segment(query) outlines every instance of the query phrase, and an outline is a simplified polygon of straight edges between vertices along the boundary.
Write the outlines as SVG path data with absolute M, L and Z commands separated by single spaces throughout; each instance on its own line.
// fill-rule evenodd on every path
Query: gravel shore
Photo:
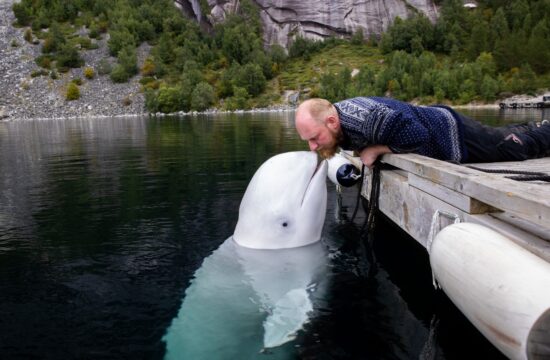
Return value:
M 14 0 L 1 0 L 0 5 L 0 90 L 2 94 L 0 98 L 0 118 L 7 120 L 45 118 L 55 118 L 101 116 L 133 115 L 145 113 L 144 102 L 137 76 L 131 79 L 128 83 L 116 84 L 111 81 L 108 75 L 97 75 L 92 79 L 86 79 L 83 73 L 84 66 L 96 69 L 102 58 L 114 63 L 115 59 L 109 56 L 106 44 L 107 36 L 97 42 L 99 49 L 80 51 L 85 64 L 82 68 L 72 69 L 64 74 L 59 72 L 59 78 L 55 80 L 48 76 L 31 77 L 32 72 L 40 69 L 34 60 L 41 52 L 41 45 L 28 43 L 23 37 L 25 29 L 14 27 L 15 18 L 11 9 Z M 75 78 L 79 78 L 83 81 L 80 87 L 80 99 L 71 101 L 65 99 L 67 85 Z M 140 65 L 149 52 L 150 45 L 145 44 L 138 48 L 138 65 Z M 86 30 L 81 28 L 80 33 L 85 34 Z

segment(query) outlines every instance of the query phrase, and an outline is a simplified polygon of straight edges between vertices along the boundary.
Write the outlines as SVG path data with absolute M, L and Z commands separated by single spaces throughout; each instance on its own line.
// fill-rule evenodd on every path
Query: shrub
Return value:
M 144 62 L 144 63 L 141 69 L 141 74 L 144 76 L 153 76 L 155 73 L 155 66 L 154 62 L 152 58 L 148 57 Z
M 19 46 L 18 42 L 14 39 L 12 39 L 11 43 L 11 47 L 17 47 Z
M 90 38 L 80 37 L 78 39 L 78 43 L 80 44 L 82 49 L 88 49 L 97 48 L 97 44 L 93 44 Z M 95 47 L 93 46 L 95 45 Z
M 56 80 L 60 77 L 59 76 L 56 70 L 55 69 L 51 71 L 50 74 L 50 78 L 54 80 Z
M 78 100 L 80 97 L 80 92 L 78 87 L 74 82 L 70 82 L 72 83 L 69 83 L 66 94 L 66 100 L 72 101 L 73 100 Z
M 108 59 L 105 58 L 100 60 L 98 66 L 97 65 L 98 74 L 101 75 L 105 75 L 110 74 L 112 70 L 112 66 Z
M 132 104 L 132 101 L 129 96 L 127 96 L 123 98 L 122 102 L 123 106 L 128 106 Z
M 75 78 L 71 80 L 71 82 L 79 86 L 82 85 L 82 81 L 81 78 Z
M 88 34 L 89 38 L 94 39 L 99 39 L 100 37 L 99 32 L 96 26 L 92 25 L 92 27 L 90 29 Z
M 125 69 L 122 65 L 118 64 L 113 69 L 110 74 L 110 76 L 113 82 L 118 83 L 122 83 L 127 82 L 130 77 L 130 75 Z
M 27 28 L 24 33 L 24 38 L 26 42 L 32 43 L 33 41 L 32 30 L 29 28 Z
M 31 77 L 36 77 L 46 75 L 48 75 L 48 71 L 44 69 L 38 69 L 40 70 L 35 70 L 31 73 Z
M 51 57 L 47 55 L 41 55 L 35 59 L 36 64 L 41 67 L 47 69 L 49 69 L 51 66 Z
M 88 79 L 93 79 L 95 75 L 94 69 L 91 67 L 86 67 L 84 70 L 84 76 Z

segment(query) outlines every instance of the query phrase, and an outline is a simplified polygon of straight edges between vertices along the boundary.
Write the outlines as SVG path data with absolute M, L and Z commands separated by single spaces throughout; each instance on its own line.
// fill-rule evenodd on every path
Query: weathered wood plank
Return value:
M 424 178 L 411 173 L 408 173 L 408 181 L 410 185 L 430 194 L 465 212 L 472 214 L 478 214 L 493 211 L 497 211 L 493 207 L 449 188 L 430 181 Z
M 524 182 L 519 182 L 471 169 L 465 167 L 414 154 L 399 155 L 391 154 L 383 157 L 384 162 L 405 170 L 430 181 L 444 186 L 501 210 L 509 212 L 539 225 L 544 226 L 550 219 L 550 186 L 544 186 L 536 184 L 528 184 Z

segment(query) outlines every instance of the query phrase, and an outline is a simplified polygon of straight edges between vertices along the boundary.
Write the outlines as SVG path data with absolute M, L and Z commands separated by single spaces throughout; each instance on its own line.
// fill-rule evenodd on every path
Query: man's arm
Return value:
M 360 153 L 360 157 L 363 164 L 369 168 L 373 168 L 372 167 L 374 163 L 380 155 L 387 154 L 392 152 L 388 146 L 384 145 L 370 145 L 363 149 Z

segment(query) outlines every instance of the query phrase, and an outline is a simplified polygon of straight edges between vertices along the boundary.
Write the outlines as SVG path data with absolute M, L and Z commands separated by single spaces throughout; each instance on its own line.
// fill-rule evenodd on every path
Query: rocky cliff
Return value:
M 264 29 L 264 41 L 266 45 L 277 44 L 287 47 L 295 36 L 300 36 L 311 39 L 320 39 L 332 36 L 341 37 L 348 37 L 361 29 L 366 39 L 372 35 L 380 35 L 396 17 L 406 18 L 414 14 L 424 13 L 432 22 L 437 18 L 437 9 L 433 0 L 315 0 L 311 1 L 295 0 L 252 0 L 260 8 L 260 14 Z M 208 0 L 209 13 L 203 15 L 199 0 L 178 0 L 184 13 L 191 17 L 195 18 L 202 23 L 212 25 L 221 21 L 229 14 L 235 12 L 239 6 L 239 0 Z

